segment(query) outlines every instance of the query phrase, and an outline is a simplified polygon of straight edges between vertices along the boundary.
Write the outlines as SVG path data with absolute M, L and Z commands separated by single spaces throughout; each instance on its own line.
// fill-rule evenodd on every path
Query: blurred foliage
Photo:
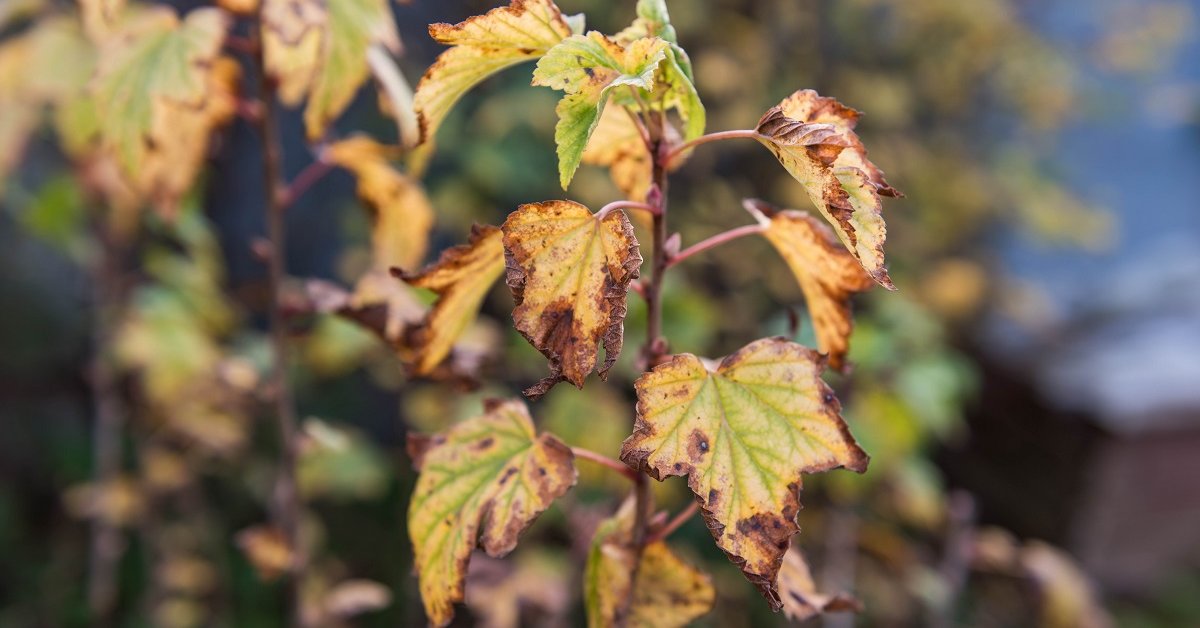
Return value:
M 954 345 L 956 329 L 1007 295 L 995 282 L 986 245 L 995 230 L 1017 228 L 1050 243 L 1101 248 L 1115 236 L 1109 217 L 1087 197 L 1062 185 L 1051 156 L 1056 134 L 1105 96 L 1083 78 L 1082 63 L 1121 73 L 1153 70 L 1195 25 L 1184 4 L 1135 2 L 1098 32 L 1087 56 L 1062 50 L 1030 23 L 1038 7 L 1015 0 L 815 0 L 692 0 L 672 3 L 675 28 L 692 58 L 711 130 L 749 128 L 766 108 L 800 85 L 833 95 L 866 113 L 859 131 L 906 198 L 888 208 L 890 272 L 902 293 L 859 300 L 848 375 L 832 377 L 851 427 L 873 459 L 868 475 L 835 474 L 807 484 L 800 540 L 823 590 L 853 590 L 866 607 L 856 621 L 868 625 L 928 625 L 940 618 L 971 626 L 1082 625 L 1093 594 L 1055 549 L 984 534 L 955 563 L 950 543 L 965 525 L 928 455 L 939 444 L 962 436 L 962 410 L 980 383 L 973 365 Z M 139 214 L 109 155 L 88 141 L 101 123 L 74 98 L 92 76 L 92 57 L 71 2 L 12 0 L 0 4 L 0 264 L 4 289 L 16 306 L 5 313 L 3 377 L 10 380 L 0 420 L 0 626 L 88 625 L 84 586 L 88 557 L 84 522 L 100 518 L 122 529 L 119 608 L 127 626 L 280 625 L 282 591 L 268 566 L 286 559 L 266 523 L 276 442 L 262 411 L 268 354 L 261 329 L 262 295 L 227 283 L 223 252 L 197 198 L 170 187 L 173 218 Z M 484 397 L 511 396 L 540 373 L 545 361 L 507 325 L 512 299 L 498 287 L 484 301 L 485 318 L 469 340 L 488 352 L 486 389 L 464 394 L 451 384 L 411 381 L 379 339 L 337 317 L 320 313 L 295 326 L 300 348 L 293 369 L 304 423 L 299 475 L 308 506 L 302 535 L 314 568 L 304 588 L 312 616 L 332 625 L 365 610 L 360 625 L 417 625 L 422 621 L 402 515 L 414 478 L 400 445 L 406 429 L 433 432 L 477 413 Z M 553 146 L 555 93 L 528 88 L 530 67 L 487 82 L 448 116 L 425 185 L 437 220 L 431 252 L 463 240 L 472 223 L 496 223 L 521 201 L 559 197 Z M 528 532 L 535 540 L 505 561 L 472 560 L 465 614 L 491 626 L 580 624 L 579 573 L 593 529 L 615 508 L 626 488 L 621 478 L 580 461 L 580 486 Z M 764 331 L 812 343 L 811 324 L 793 313 L 801 298 L 792 276 L 766 243 L 744 239 L 689 261 L 666 285 L 664 331 L 674 350 L 722 356 Z M 748 142 L 698 150 L 671 181 L 684 244 L 745 221 L 740 199 L 753 193 L 783 206 L 806 207 L 804 192 L 762 149 Z M 631 421 L 629 350 L 607 384 L 556 388 L 535 410 L 541 426 L 568 441 L 613 457 Z M 106 486 L 89 480 L 87 373 L 90 316 L 118 319 L 112 362 L 126 406 L 124 474 Z M 719 601 L 700 626 L 781 626 L 694 520 L 674 536 L 678 551 L 713 574 Z M 436 51 L 425 45 L 425 22 L 461 20 L 486 2 L 416 2 L 397 8 L 406 75 L 417 77 Z M 1194 576 L 1162 587 L 1153 605 L 1115 605 L 1118 624 L 1175 627 L 1200 622 Z M 373 268 L 369 221 L 348 197 L 327 209 L 343 215 L 342 283 L 353 284 Z M 103 313 L 89 293 L 104 250 L 122 259 L 119 312 Z M 562 0 L 567 13 L 587 12 L 593 27 L 612 32 L 628 23 L 633 1 Z M 595 207 L 620 196 L 603 169 L 583 165 L 569 196 Z M 658 506 L 673 513 L 688 502 L 686 487 L 676 479 L 656 485 Z M 645 305 L 631 298 L 626 345 L 644 341 Z M 359 128 L 385 125 L 373 110 L 353 109 Z M 427 303 L 427 294 L 392 298 Z

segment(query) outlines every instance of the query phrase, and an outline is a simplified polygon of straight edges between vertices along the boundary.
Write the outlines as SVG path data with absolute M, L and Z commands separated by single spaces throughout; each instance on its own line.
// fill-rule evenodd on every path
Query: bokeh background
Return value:
M 1200 626 L 1200 78 L 1197 0 L 677 0 L 669 4 L 681 43 L 691 54 L 711 131 L 752 127 L 764 110 L 799 87 L 811 87 L 865 112 L 859 134 L 905 198 L 886 204 L 890 270 L 899 290 L 857 300 L 850 375 L 832 377 L 852 429 L 873 459 L 867 475 L 836 472 L 807 481 L 799 538 L 822 590 L 854 592 L 865 611 L 814 620 L 830 626 Z M 260 152 L 251 126 L 239 120 L 218 137 L 203 181 L 173 224 L 149 214 L 118 273 L 128 302 L 115 342 L 124 370 L 115 385 L 124 411 L 120 486 L 91 485 L 97 406 L 89 373 L 98 344 L 88 209 L 67 159 L 48 128 L 13 156 L 0 202 L 0 626 L 88 626 L 89 521 L 99 517 L 120 525 L 117 626 L 282 626 L 282 587 L 262 579 L 235 540 L 239 532 L 264 521 L 277 447 L 269 417 L 236 399 L 197 399 L 187 386 L 207 377 L 252 394 L 265 361 L 265 270 L 250 246 L 263 233 Z M 309 317 L 295 324 L 293 371 L 306 440 L 299 475 L 308 506 L 304 532 L 315 548 L 313 592 L 350 577 L 374 580 L 392 592 L 389 606 L 353 620 L 363 626 L 423 625 L 403 516 L 414 477 L 402 447 L 407 430 L 433 431 L 479 411 L 482 397 L 512 395 L 539 377 L 545 362 L 507 324 L 512 299 L 501 285 L 489 296 L 475 342 L 489 351 L 482 390 L 406 380 L 394 357 L 370 335 L 334 317 Z M 438 219 L 429 257 L 462 240 L 474 222 L 497 224 L 521 202 L 560 198 L 553 145 L 555 92 L 530 87 L 528 64 L 489 80 L 453 110 L 424 180 Z M 542 518 L 505 562 L 476 557 L 460 625 L 578 625 L 582 620 L 577 585 L 590 527 L 614 508 L 624 486 L 584 465 L 579 487 Z M 768 245 L 747 238 L 686 263 L 666 287 L 665 328 L 673 349 L 717 357 L 763 335 L 794 333 L 808 343 L 801 294 Z M 760 146 L 733 142 L 701 148 L 672 180 L 672 217 L 686 244 L 748 221 L 739 201 L 746 196 L 804 209 L 805 193 Z M 344 172 L 319 181 L 289 212 L 288 273 L 350 285 L 368 263 L 369 220 Z M 543 426 L 573 443 L 615 456 L 632 420 L 632 355 L 626 355 L 608 384 L 557 388 L 533 409 Z M 715 547 L 698 519 L 672 537 L 683 553 L 712 572 L 720 597 L 704 626 L 784 626 Z M 484 12 L 496 2 L 415 0 L 393 7 L 406 49 L 399 63 L 413 83 L 439 52 L 424 26 Z M 632 19 L 634 0 L 560 0 L 564 12 L 587 12 L 589 27 L 613 33 Z M 397 132 L 368 87 L 336 126 L 389 139 Z M 0 46 L 43 12 L 72 12 L 72 2 L 9 0 L 0 6 Z M 568 196 L 595 207 L 620 196 L 602 169 L 584 167 Z M 286 171 L 293 176 L 312 161 L 298 111 L 283 116 Z M 687 503 L 686 487 L 676 478 L 659 487 L 659 506 L 674 511 Z M 645 324 L 642 303 L 632 297 L 626 347 L 639 346 Z

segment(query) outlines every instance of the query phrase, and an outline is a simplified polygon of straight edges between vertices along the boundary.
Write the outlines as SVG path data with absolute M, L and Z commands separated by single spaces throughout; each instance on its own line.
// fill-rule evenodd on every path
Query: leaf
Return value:
M 667 42 L 657 38 L 638 39 L 625 46 L 594 31 L 586 35 L 573 35 L 549 50 L 539 61 L 533 75 L 533 85 L 547 86 L 566 92 L 556 108 L 559 119 L 555 133 L 559 161 L 560 183 L 565 191 L 573 177 L 589 139 L 598 124 L 611 88 L 625 85 L 649 91 L 654 90 L 654 75 L 659 65 L 667 56 Z
M 408 512 L 408 530 L 413 543 L 419 586 L 430 622 L 443 627 L 453 618 L 453 604 L 463 600 L 463 582 L 472 549 L 478 544 L 492 557 L 504 556 L 515 547 L 519 534 L 557 498 L 575 484 L 576 474 L 570 449 L 551 434 L 537 435 L 525 405 L 517 400 L 486 402 L 484 414 L 463 422 L 431 438 L 410 437 L 409 450 L 420 473 Z
M 488 77 L 511 66 L 538 58 L 573 32 L 570 24 L 552 0 L 513 0 L 509 6 L 497 8 L 454 25 L 442 23 L 429 26 L 430 36 L 440 43 L 453 46 L 438 57 L 419 82 L 414 99 L 414 106 L 420 122 L 422 143 L 431 141 L 448 112 L 464 93 Z
M 420 184 L 392 167 L 388 160 L 388 148 L 365 136 L 358 135 L 329 145 L 324 156 L 331 162 L 352 172 L 357 180 L 357 193 L 362 202 L 371 209 L 373 218 L 372 235 L 373 264 L 376 268 L 385 271 L 393 266 L 407 268 L 417 265 L 424 259 L 429 235 L 434 219 L 434 212 Z
M 102 41 L 110 35 L 118 23 L 126 4 L 125 0 L 79 0 L 81 17 L 85 30 L 93 41 Z
M 853 324 L 849 299 L 853 293 L 865 291 L 875 284 L 849 252 L 842 247 L 827 226 L 806 212 L 791 210 L 779 210 L 759 201 L 747 201 L 746 206 L 766 227 L 763 235 L 777 250 L 785 260 L 803 291 L 813 324 L 818 348 L 827 355 L 831 368 L 839 369 L 843 367 Z
M 683 627 L 710 611 L 715 601 L 715 592 L 710 577 L 678 557 L 665 542 L 657 541 L 647 544 L 635 569 L 636 551 L 633 545 L 634 500 L 627 500 L 613 517 L 601 522 L 593 539 L 584 574 L 585 606 L 589 627 L 621 626 L 655 628 Z
M 455 342 L 476 318 L 483 301 L 491 287 L 504 271 L 503 234 L 499 228 L 492 226 L 474 226 L 468 243 L 451 248 L 443 252 L 438 261 L 420 272 L 409 274 L 402 271 L 397 275 L 410 285 L 431 290 L 439 295 L 438 301 L 417 329 L 409 334 L 416 353 L 414 369 L 415 374 L 428 374 L 449 354 Z
M 361 86 L 369 78 L 368 51 L 376 43 L 396 53 L 402 47 L 388 0 L 341 0 L 334 2 L 319 0 L 262 0 L 262 29 L 263 53 L 268 73 L 278 81 L 278 96 L 285 105 L 296 106 L 307 97 L 304 119 L 308 139 L 315 142 L 324 136 L 328 127 L 348 106 Z
M 565 378 L 579 388 L 596 365 L 599 341 L 603 341 L 606 357 L 598 372 L 603 380 L 621 351 L 628 284 L 639 275 L 642 258 L 629 218 L 620 210 L 599 218 L 582 205 L 569 201 L 549 201 L 523 205 L 510 215 L 503 226 L 507 281 L 517 304 L 512 315 L 516 328 L 529 342 L 549 359 L 551 374 L 525 393 L 537 398 Z
M 112 149 L 125 171 L 136 178 L 154 141 L 153 134 L 156 119 L 161 119 L 163 108 L 174 106 L 198 108 L 205 104 L 209 73 L 218 55 L 228 27 L 228 16 L 218 8 L 195 9 L 181 22 L 170 9 L 157 8 L 142 11 L 102 46 L 98 71 L 93 84 L 105 144 Z M 206 143 L 193 149 L 203 150 Z
M 602 114 L 582 156 L 582 163 L 608 167 L 612 181 L 628 200 L 644 200 L 651 186 L 653 178 L 653 165 L 650 153 L 629 111 L 622 107 L 606 107 Z M 677 144 L 681 140 L 673 125 L 667 123 L 663 132 L 668 144 Z M 672 172 L 680 168 L 686 161 L 686 153 L 681 158 L 673 159 L 669 167 Z
M 236 543 L 258 575 L 261 580 L 268 582 L 275 580 L 293 567 L 294 555 L 282 530 L 266 524 L 253 526 L 242 530 L 235 537 Z
M 880 170 L 867 159 L 865 148 L 853 130 L 860 114 L 830 98 L 821 97 L 811 90 L 799 90 L 763 115 L 757 126 L 760 141 L 773 152 L 788 172 L 804 186 L 811 200 L 834 227 L 839 238 L 877 283 L 889 289 L 895 289 L 884 265 L 883 243 L 886 238 L 886 228 L 881 213 L 881 196 L 899 196 L 899 192 L 886 183 Z
M 620 459 L 660 480 L 669 475 L 687 476 L 690 489 L 701 499 L 702 512 L 717 543 L 777 610 L 781 605 L 775 578 L 791 536 L 799 530 L 794 520 L 798 510 L 802 475 L 842 467 L 863 472 L 869 457 L 858 447 L 839 413 L 840 405 L 820 376 L 825 361 L 818 353 L 782 338 L 769 338 L 753 342 L 715 364 L 689 354 L 678 355 L 637 379 L 637 417 L 633 434 L 624 442 Z
M 614 36 L 617 42 L 624 44 L 646 37 L 657 37 L 669 42 L 667 61 L 660 65 L 656 79 L 656 92 L 645 99 L 652 108 L 665 111 L 672 108 L 676 109 L 685 123 L 685 139 L 690 140 L 703 134 L 706 124 L 706 113 L 694 84 L 694 77 L 690 60 L 686 52 L 678 43 L 677 34 L 671 23 L 665 0 L 639 0 L 637 7 L 637 18 L 632 25 Z
M 826 612 L 852 611 L 857 612 L 861 609 L 859 603 L 851 597 L 844 595 L 830 595 L 818 592 L 806 560 L 798 545 L 793 545 L 785 555 L 779 572 L 778 581 L 784 612 L 791 621 L 801 622 Z

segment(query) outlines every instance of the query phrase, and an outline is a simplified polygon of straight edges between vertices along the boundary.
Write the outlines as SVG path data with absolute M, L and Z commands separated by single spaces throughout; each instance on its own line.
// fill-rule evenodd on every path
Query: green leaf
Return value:
M 560 183 L 566 190 L 578 167 L 584 150 L 605 106 L 612 88 L 627 85 L 638 90 L 653 91 L 656 71 L 667 56 L 668 42 L 657 38 L 638 39 L 624 46 L 593 30 L 586 36 L 576 35 L 569 37 L 547 52 L 539 62 L 533 76 L 533 84 L 551 87 L 566 93 L 556 109 L 559 119 L 555 135 L 558 148 Z
M 792 535 L 796 533 L 802 475 L 842 467 L 864 472 L 869 458 L 855 442 L 840 414 L 840 405 L 821 377 L 824 360 L 814 351 L 780 337 L 755 341 L 717 363 L 688 354 L 677 355 L 640 377 L 635 384 L 638 400 L 634 433 L 624 442 L 620 459 L 660 480 L 667 476 L 687 476 L 689 487 L 702 502 L 702 512 L 719 547 L 725 551 L 776 610 L 781 606 L 776 577 Z
M 484 414 L 463 422 L 431 438 L 410 435 L 409 451 L 420 473 L 408 512 L 408 530 L 413 544 L 420 591 L 431 623 L 442 627 L 452 620 L 454 603 L 463 600 L 466 570 L 471 552 L 478 543 L 490 556 L 501 557 L 515 548 L 519 534 L 556 499 L 576 483 L 572 450 L 550 434 L 537 435 L 525 404 L 516 400 L 486 402 Z

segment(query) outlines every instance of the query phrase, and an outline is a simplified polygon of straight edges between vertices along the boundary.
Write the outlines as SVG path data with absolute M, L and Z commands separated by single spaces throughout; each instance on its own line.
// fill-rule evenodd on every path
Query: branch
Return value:
M 587 449 L 579 447 L 572 447 L 571 449 L 576 458 L 587 460 L 608 468 L 617 472 L 630 481 L 637 481 L 638 472 L 619 461 Z
M 595 215 L 597 220 L 603 220 L 610 212 L 622 209 L 634 209 L 646 211 L 652 215 L 658 215 L 660 211 L 659 207 L 645 203 L 625 200 L 611 202 L 605 205 L 598 210 Z
M 301 589 L 307 565 L 307 559 L 299 543 L 301 508 L 296 476 L 298 446 L 296 413 L 288 373 L 289 348 L 285 318 L 283 286 L 286 278 L 285 255 L 286 234 L 285 211 L 290 196 L 282 175 L 282 143 L 279 135 L 276 90 L 276 82 L 267 74 L 263 48 L 256 39 L 255 61 L 262 104 L 262 115 L 258 125 L 264 154 L 263 173 L 267 195 L 265 208 L 268 240 L 268 283 L 270 291 L 269 322 L 272 359 L 270 386 L 281 447 L 278 475 L 274 489 L 274 517 L 292 554 L 292 565 L 285 577 L 291 626 L 306 626 Z M 262 6 L 260 2 L 257 24 L 262 24 Z
M 693 499 L 689 505 L 682 510 L 665 525 L 645 540 L 647 544 L 663 540 L 692 518 L 699 511 L 699 502 Z
M 283 196 L 280 202 L 281 206 L 286 209 L 295 203 L 301 196 L 333 170 L 335 166 L 327 161 L 322 154 L 318 153 L 317 159 L 304 168 L 286 187 L 283 191 Z
M 756 139 L 764 137 L 756 131 L 752 130 L 730 130 L 703 135 L 692 140 L 679 145 L 668 152 L 663 158 L 663 163 L 668 169 L 678 157 L 684 153 L 698 146 L 709 143 L 718 141 L 741 138 Z
M 758 223 L 732 229 L 715 235 L 689 247 L 672 257 L 667 263 L 668 269 L 695 255 L 734 240 L 751 235 L 759 234 L 765 231 L 766 227 Z

